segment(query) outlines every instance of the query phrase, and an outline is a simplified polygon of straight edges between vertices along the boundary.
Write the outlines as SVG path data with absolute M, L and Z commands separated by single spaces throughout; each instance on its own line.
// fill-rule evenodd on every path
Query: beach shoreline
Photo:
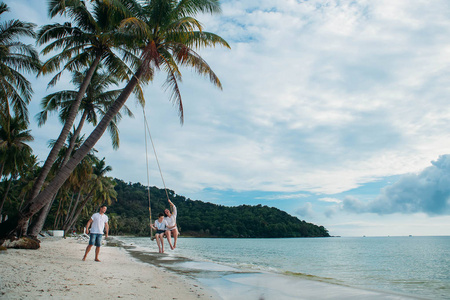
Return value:
M 73 238 L 47 237 L 41 240 L 41 247 L 36 250 L 10 249 L 0 252 L 0 261 L 2 268 L 0 275 L 0 299 L 46 299 L 50 298 L 59 299 L 88 299 L 96 296 L 106 299 L 204 299 L 219 299 L 213 291 L 206 289 L 194 280 L 142 262 L 132 258 L 125 249 L 118 247 L 102 246 L 99 258 L 101 262 L 94 262 L 94 247 L 90 252 L 86 261 L 81 261 L 88 242 L 85 240 Z
M 196 280 L 204 287 L 216 293 L 217 299 L 226 300 L 312 300 L 331 299 L 338 300 L 359 299 L 372 300 L 395 300 L 428 299 L 394 292 L 389 292 L 364 288 L 353 287 L 337 282 L 333 283 L 327 278 L 311 276 L 303 276 L 273 272 L 267 270 L 242 268 L 236 265 L 224 264 L 215 261 L 202 258 L 193 259 L 188 255 L 182 254 L 187 241 L 183 238 L 180 242 L 181 248 L 161 255 L 155 251 L 147 238 L 137 238 L 117 237 L 117 245 L 123 248 L 135 259 L 145 263 L 165 269 L 176 274 L 183 275 Z M 209 253 L 202 253 L 207 257 Z
M 402 300 L 423 298 L 356 288 L 279 274 L 263 272 L 249 272 L 210 262 L 191 261 L 172 252 L 162 255 L 150 249 L 137 247 L 133 245 L 126 245 L 113 238 L 108 239 L 107 245 L 101 248 L 100 256 L 101 262 L 94 262 L 94 247 L 85 261 L 81 260 L 87 245 L 87 240 L 73 237 L 66 238 L 54 237 L 47 237 L 42 239 L 40 250 L 9 249 L 5 251 L 0 251 L 0 261 L 2 268 L 0 275 L 0 299 L 78 299 L 91 298 L 96 296 L 107 299 L 153 299 L 157 300 L 174 299 L 228 300 L 243 299 L 285 300 L 312 299 L 367 299 Z

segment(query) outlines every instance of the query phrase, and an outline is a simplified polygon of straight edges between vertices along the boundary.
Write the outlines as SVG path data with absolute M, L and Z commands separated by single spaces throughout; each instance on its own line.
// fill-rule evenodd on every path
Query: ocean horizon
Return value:
M 123 247 L 129 251 L 135 258 L 194 278 L 203 284 L 214 289 L 224 299 L 250 299 L 241 296 L 252 286 L 256 293 L 250 294 L 250 298 L 258 295 L 259 299 L 294 299 L 297 292 L 307 290 L 301 284 L 328 284 L 332 286 L 351 288 L 362 291 L 374 291 L 385 294 L 387 299 L 450 299 L 450 236 L 408 236 L 390 237 L 347 237 L 313 238 L 240 239 L 216 238 L 194 238 L 180 237 L 176 248 L 173 252 L 166 243 L 165 254 L 159 254 L 156 242 L 143 237 L 116 237 Z M 380 299 L 379 295 L 373 299 Z

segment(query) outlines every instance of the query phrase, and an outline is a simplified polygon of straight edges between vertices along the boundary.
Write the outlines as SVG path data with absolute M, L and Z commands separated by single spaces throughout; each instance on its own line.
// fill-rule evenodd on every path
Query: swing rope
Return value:
M 151 202 L 150 192 L 149 177 L 149 171 L 148 154 L 147 137 L 146 130 L 146 126 L 144 121 L 144 131 L 145 145 L 146 161 L 147 181 L 148 201 L 149 214 L 150 224 L 150 237 L 153 241 L 154 238 L 153 233 L 152 223 Z M 145 112 L 143 108 L 144 119 L 145 121 Z
M 147 175 L 147 187 L 148 193 L 149 207 L 150 225 L 152 225 L 151 208 L 150 194 L 149 173 L 148 152 L 147 139 L 147 132 L 150 139 L 157 164 L 162 181 L 168 201 L 170 200 L 168 193 L 163 176 L 160 165 L 156 150 L 151 134 L 144 108 L 143 109 L 144 124 L 145 140 L 146 159 Z M 153 238 L 153 230 L 150 226 L 151 231 L 151 238 Z

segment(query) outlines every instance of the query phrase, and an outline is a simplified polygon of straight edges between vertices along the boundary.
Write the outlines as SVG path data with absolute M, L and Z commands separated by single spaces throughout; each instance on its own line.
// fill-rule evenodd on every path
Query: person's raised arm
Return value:
M 177 214 L 177 209 L 175 205 L 173 203 L 172 206 L 172 213 L 176 218 Z
M 177 215 L 177 211 L 176 207 L 170 200 L 169 198 L 168 201 L 172 208 L 172 214 L 176 216 Z

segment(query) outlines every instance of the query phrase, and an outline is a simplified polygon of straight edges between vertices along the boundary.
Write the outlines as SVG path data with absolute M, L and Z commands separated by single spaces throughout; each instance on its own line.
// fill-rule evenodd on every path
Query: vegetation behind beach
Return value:
M 197 200 L 192 200 L 181 195 L 177 195 L 173 190 L 166 190 L 155 187 L 150 187 L 150 198 L 152 222 L 157 219 L 159 213 L 168 207 L 167 194 L 176 206 L 178 211 L 177 223 L 182 236 L 207 237 L 273 238 L 280 237 L 329 237 L 328 230 L 322 226 L 318 226 L 299 219 L 277 208 L 259 205 L 254 206 L 244 205 L 230 207 Z M 127 183 L 119 179 L 111 179 L 115 183 L 114 192 L 115 197 L 107 199 L 110 230 L 111 235 L 125 235 L 150 236 L 150 226 L 149 200 L 147 187 L 139 183 Z M 44 230 L 63 229 L 68 213 L 67 204 L 60 206 L 58 199 L 46 218 Z M 74 230 L 80 234 L 92 214 L 97 211 L 102 202 L 98 201 L 87 201 L 75 225 L 66 231 Z M 21 199 L 20 194 L 24 187 L 18 182 L 12 182 L 11 201 L 5 203 L 4 212 L 9 213 L 9 217 L 14 217 L 14 213 L 18 211 Z M 78 197 L 77 193 L 69 193 L 66 198 L 71 199 Z
M 293 237 L 329 237 L 328 231 L 322 226 L 318 226 L 301 220 L 285 212 L 273 207 L 258 205 L 254 206 L 246 205 L 231 207 L 209 203 L 198 200 L 193 200 L 177 194 L 171 190 L 166 191 L 172 202 L 177 206 L 178 214 L 177 222 L 183 236 L 210 237 L 235 237 L 258 238 Z M 110 205 L 108 213 L 113 234 L 149 235 L 149 212 L 148 208 L 149 202 L 147 188 L 139 183 L 126 183 L 116 178 L 117 201 Z M 156 219 L 159 213 L 168 207 L 167 198 L 165 190 L 154 187 L 150 188 L 150 198 L 152 217 L 152 222 Z

